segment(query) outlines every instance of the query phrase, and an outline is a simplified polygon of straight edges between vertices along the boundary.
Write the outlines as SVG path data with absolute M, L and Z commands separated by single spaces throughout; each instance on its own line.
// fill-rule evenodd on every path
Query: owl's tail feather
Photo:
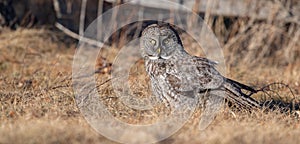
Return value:
M 227 77 L 226 81 L 230 83 L 234 86 L 240 89 L 241 91 L 243 89 L 248 91 L 250 92 L 249 96 L 250 95 L 254 93 L 258 92 L 258 91 L 251 87 L 244 84 L 238 82 L 231 79 L 228 79 Z
M 241 107 L 248 108 L 256 108 L 260 109 L 261 108 L 261 104 L 257 101 L 254 99 L 250 97 L 250 95 L 257 92 L 256 90 L 250 87 L 235 81 L 230 79 L 227 79 L 227 80 L 224 85 L 223 84 L 226 93 L 226 97 L 225 98 L 227 99 L 234 104 L 235 104 Z M 242 90 L 243 89 L 249 91 L 250 93 L 249 95 L 245 94 Z

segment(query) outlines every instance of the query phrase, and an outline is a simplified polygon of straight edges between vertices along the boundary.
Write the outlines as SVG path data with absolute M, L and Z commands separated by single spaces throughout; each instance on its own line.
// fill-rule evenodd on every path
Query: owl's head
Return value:
M 181 40 L 180 39 L 176 32 L 170 25 L 166 24 L 160 25 L 156 24 L 152 24 L 145 28 L 142 34 L 140 42 L 140 46 L 142 50 L 142 56 L 153 60 L 158 59 L 167 59 L 171 58 L 178 49 L 182 48 Z

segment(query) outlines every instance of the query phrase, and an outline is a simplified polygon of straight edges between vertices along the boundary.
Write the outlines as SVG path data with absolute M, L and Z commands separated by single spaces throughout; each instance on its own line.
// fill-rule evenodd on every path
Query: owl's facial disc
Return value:
M 152 35 L 153 36 L 145 37 L 143 39 L 143 44 L 144 48 L 145 56 L 149 57 L 149 59 L 154 60 L 159 58 L 160 57 L 161 49 L 159 46 L 159 43 L 158 36 Z
M 166 35 L 157 35 L 159 36 L 152 37 L 147 39 L 145 43 L 146 48 L 145 51 L 149 59 L 153 60 L 160 59 L 164 59 L 166 60 L 171 58 L 176 47 L 175 45 L 176 45 L 175 41 L 170 36 Z
M 154 60 L 159 59 L 160 58 L 160 54 L 161 48 L 157 48 L 156 52 L 154 52 L 156 53 L 152 55 L 148 55 L 149 59 Z
M 143 52 L 143 56 L 148 58 L 152 60 L 162 59 L 166 60 L 171 58 L 176 52 L 175 52 L 179 45 L 178 40 L 176 36 L 176 32 L 175 32 L 168 26 L 159 26 L 156 24 L 148 26 L 144 31 L 143 30 L 142 37 L 141 45 Z
M 168 34 L 167 36 L 161 37 L 161 45 L 162 51 L 161 49 L 160 57 L 164 59 L 169 59 L 174 55 L 174 51 L 175 52 L 177 47 L 176 46 L 178 45 L 172 34 Z

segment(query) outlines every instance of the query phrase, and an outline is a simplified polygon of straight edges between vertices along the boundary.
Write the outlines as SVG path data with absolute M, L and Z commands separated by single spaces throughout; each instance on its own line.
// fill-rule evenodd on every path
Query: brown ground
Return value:
M 60 41 L 66 37 L 59 32 L 50 31 L 45 29 L 20 29 L 16 31 L 4 30 L 0 31 L 0 137 L 0 143 L 114 143 L 96 132 L 90 127 L 79 111 L 76 105 L 73 91 L 71 86 L 72 62 L 76 45 L 72 43 L 67 44 Z M 263 143 L 300 143 L 300 125 L 299 118 L 289 114 L 276 111 L 270 112 L 255 111 L 251 113 L 235 111 L 229 108 L 225 108 L 217 117 L 214 123 L 203 132 L 198 131 L 197 124 L 199 115 L 198 111 L 186 126 L 174 135 L 161 143 Z M 266 42 L 263 40 L 271 34 L 261 31 L 261 39 L 255 35 L 247 34 L 234 37 L 230 46 L 221 43 L 225 48 L 225 54 L 228 67 L 229 76 L 234 79 L 245 83 L 249 85 L 259 87 L 271 82 L 283 82 L 290 85 L 296 97 L 300 97 L 300 80 L 299 37 L 295 38 L 293 33 L 288 37 L 295 40 L 289 42 L 295 44 L 282 48 L 278 48 L 270 53 L 269 47 L 260 47 L 258 42 Z M 251 46 L 244 48 L 243 45 L 248 45 L 243 43 L 248 35 L 257 45 Z M 101 73 L 97 74 L 98 78 L 104 80 L 107 76 L 107 69 L 103 69 Z M 277 33 L 282 34 L 277 29 L 273 29 L 274 41 L 277 39 Z M 139 122 L 133 117 L 130 117 L 126 120 L 133 123 Z M 234 53 L 242 55 L 241 57 L 234 57 Z M 141 87 L 136 87 L 136 91 L 141 91 Z M 110 91 L 99 88 L 105 93 Z M 263 24 L 257 29 L 262 30 Z M 114 104 L 114 100 L 107 103 Z M 257 31 L 255 26 L 252 31 Z M 221 33 L 227 29 L 218 31 Z M 142 62 L 136 65 L 141 66 Z M 299 28 L 295 30 L 299 32 Z

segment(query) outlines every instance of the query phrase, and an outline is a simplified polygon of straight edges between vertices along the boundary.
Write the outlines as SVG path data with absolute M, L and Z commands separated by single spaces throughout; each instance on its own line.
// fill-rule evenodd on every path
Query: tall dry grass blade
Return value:
M 55 12 L 56 12 L 56 16 L 57 18 L 61 18 L 62 16 L 62 14 L 60 10 L 60 5 L 58 0 L 53 0 L 53 4 Z
M 97 39 L 98 41 L 102 39 L 100 39 L 102 36 L 102 27 L 103 29 L 102 22 L 102 17 L 101 17 L 103 10 L 103 4 L 104 0 L 98 0 L 98 4 L 97 19 Z
M 79 27 L 79 35 L 82 36 L 84 35 L 85 23 L 86 9 L 87 4 L 87 0 L 81 0 L 82 3 L 81 4 L 80 18 Z

